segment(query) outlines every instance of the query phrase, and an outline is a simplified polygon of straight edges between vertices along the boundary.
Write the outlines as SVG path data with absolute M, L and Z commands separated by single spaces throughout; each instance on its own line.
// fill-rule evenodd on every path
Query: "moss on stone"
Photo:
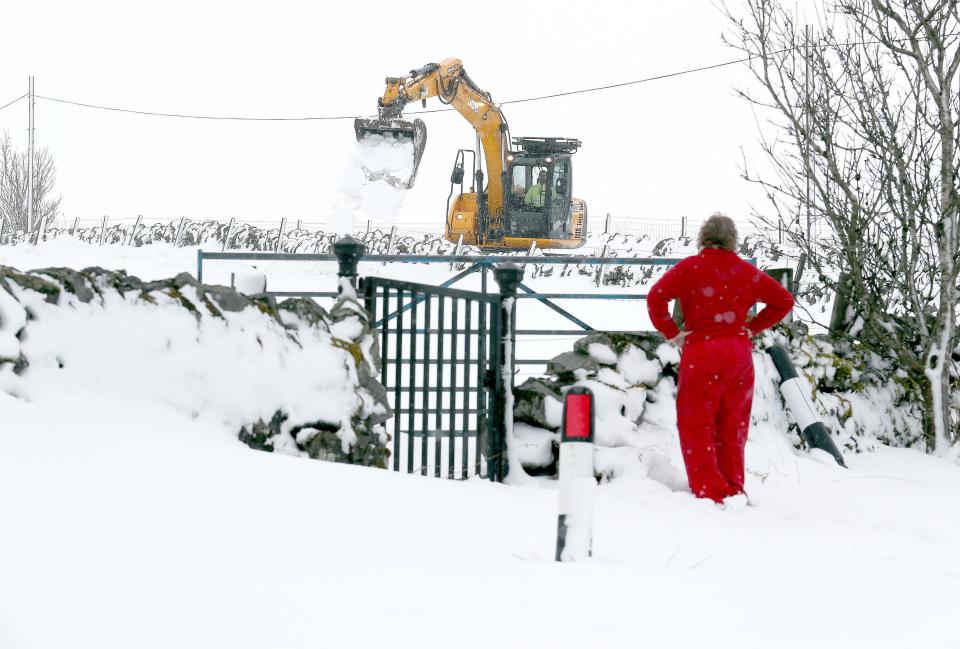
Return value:
M 262 294 L 257 294 L 249 298 L 255 307 L 262 313 L 269 316 L 278 321 L 280 320 L 279 315 L 278 306 L 274 298 L 270 296 Z
M 358 342 L 353 342 L 334 337 L 331 337 L 331 343 L 336 347 L 345 350 L 353 357 L 356 367 L 359 367 L 363 362 L 363 356 L 362 351 Z
M 179 301 L 179 303 L 196 317 L 199 319 L 201 315 L 199 311 L 193 303 L 182 294 L 178 288 L 172 287 L 163 292 L 167 295 L 174 299 Z
M 35 275 L 22 273 L 11 267 L 5 266 L 0 266 L 0 277 L 6 278 L 15 283 L 22 288 L 35 291 L 45 296 L 45 301 L 52 304 L 56 304 L 61 293 L 61 287 L 53 282 L 46 280 Z

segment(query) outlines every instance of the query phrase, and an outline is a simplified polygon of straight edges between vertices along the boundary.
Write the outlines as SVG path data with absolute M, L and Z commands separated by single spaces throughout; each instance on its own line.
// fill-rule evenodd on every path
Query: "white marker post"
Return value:
M 774 345 L 767 349 L 781 378 L 779 387 L 790 413 L 798 426 L 802 437 L 809 447 L 823 450 L 832 455 L 840 466 L 846 467 L 843 457 L 823 423 L 819 420 L 809 396 L 810 388 L 805 379 L 799 376 L 785 348 L 779 345 Z
M 597 484 L 594 469 L 594 401 L 592 393 L 588 388 L 575 386 L 568 391 L 565 396 L 559 463 L 559 509 L 556 554 L 556 561 L 575 561 L 589 558 L 592 554 L 592 533 L 594 492 Z

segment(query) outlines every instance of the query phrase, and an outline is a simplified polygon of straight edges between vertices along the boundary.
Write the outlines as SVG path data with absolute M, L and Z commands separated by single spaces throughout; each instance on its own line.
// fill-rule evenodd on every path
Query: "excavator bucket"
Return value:
M 356 118 L 355 129 L 357 139 L 365 149 L 364 154 L 364 172 L 369 180 L 382 180 L 395 187 L 402 188 L 409 188 L 413 186 L 426 143 L 426 127 L 424 122 L 418 118 L 411 122 L 399 119 L 372 119 Z

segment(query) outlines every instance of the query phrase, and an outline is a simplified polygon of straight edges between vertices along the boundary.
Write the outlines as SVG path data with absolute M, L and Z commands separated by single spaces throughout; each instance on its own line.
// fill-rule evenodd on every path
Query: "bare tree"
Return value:
M 958 68 L 960 64 L 960 18 L 955 0 L 836 0 L 818 19 L 812 42 L 795 13 L 774 0 L 746 0 L 742 17 L 725 10 L 735 26 L 730 43 L 752 58 L 750 66 L 763 91 L 740 93 L 775 125 L 774 136 L 761 142 L 773 171 L 765 178 L 745 170 L 745 178 L 764 186 L 772 212 L 758 216 L 772 226 L 787 223 L 786 237 L 806 254 L 821 281 L 855 305 L 856 323 L 849 333 L 882 356 L 895 361 L 924 403 L 924 429 L 929 448 L 944 454 L 960 441 L 950 388 L 953 350 L 957 347 L 957 282 L 960 248 L 957 186 L 960 107 L 958 97 Z M 808 215 L 819 227 L 806 227 Z
M 28 155 L 24 152 L 19 152 L 14 149 L 9 133 L 5 132 L 0 140 L 0 217 L 4 222 L 6 231 L 27 231 Z M 43 148 L 34 152 L 34 229 L 37 231 L 57 215 L 62 197 L 53 195 L 56 176 L 56 167 L 47 149 Z

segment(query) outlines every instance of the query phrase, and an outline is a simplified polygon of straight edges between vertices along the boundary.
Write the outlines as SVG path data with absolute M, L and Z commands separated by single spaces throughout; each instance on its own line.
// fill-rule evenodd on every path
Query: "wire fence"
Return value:
M 655 242 L 670 238 L 693 237 L 703 223 L 702 219 L 695 220 L 684 217 L 678 219 L 634 218 L 615 217 L 607 213 L 605 216 L 592 216 L 588 221 L 588 234 L 622 234 L 640 238 L 646 237 Z M 60 216 L 47 224 L 47 229 L 71 233 L 94 228 L 102 228 L 104 224 L 126 226 L 135 224 L 148 226 L 152 224 L 180 222 L 183 217 L 164 218 L 135 216 L 84 218 L 69 218 Z M 443 221 L 402 222 L 396 223 L 368 220 L 355 223 L 350 232 L 360 231 L 368 233 L 375 230 L 394 231 L 397 236 L 443 235 Z M 283 229 L 288 231 L 330 232 L 332 227 L 325 220 L 280 218 L 276 219 L 232 219 L 236 226 L 251 226 L 264 231 Z M 749 221 L 738 221 L 737 225 L 741 236 L 755 233 L 757 228 Z M 20 240 L 8 226 L 5 232 L 0 232 L 0 243 L 15 243 Z M 230 222 L 230 218 L 185 219 L 191 222 Z
M 588 232 L 592 234 L 621 234 L 639 237 L 645 236 L 655 241 L 671 238 L 694 237 L 703 223 L 705 219 L 690 219 L 684 216 L 678 219 L 632 218 L 615 217 L 608 213 L 602 217 L 592 216 L 588 222 Z M 743 236 L 755 233 L 757 229 L 755 225 L 748 221 L 736 221 L 739 234 Z
M 265 219 L 247 219 L 235 218 L 234 221 L 237 226 L 244 225 L 255 226 L 264 230 L 277 229 L 282 225 L 287 229 L 318 231 L 329 231 L 330 224 L 324 220 L 287 218 Z M 387 222 L 368 220 L 355 222 L 351 230 L 371 231 L 377 229 L 389 231 L 392 227 L 396 227 L 399 233 L 416 233 L 441 235 L 443 231 L 443 222 Z M 58 217 L 47 224 L 47 229 L 67 230 L 100 227 L 105 217 L 83 218 Z M 130 224 L 138 222 L 146 224 L 178 222 L 184 217 L 155 217 L 131 216 L 119 217 L 107 216 L 107 223 L 112 224 Z M 229 222 L 231 217 L 204 217 L 194 218 L 186 217 L 189 222 Z
M 350 227 L 330 227 L 326 222 L 286 219 L 275 220 L 205 219 L 201 220 L 182 217 L 170 219 L 145 218 L 141 216 L 112 218 L 105 216 L 98 219 L 53 219 L 44 225 L 38 241 L 46 242 L 61 238 L 67 238 L 95 245 L 122 245 L 134 247 L 162 243 L 183 247 L 219 244 L 222 250 L 284 251 L 293 253 L 316 252 L 346 234 L 367 239 L 382 239 L 390 252 L 409 252 L 412 246 L 429 253 L 437 246 L 445 244 L 440 226 L 434 223 L 409 222 L 398 225 L 371 221 L 355 223 Z M 30 233 L 6 226 L 6 222 L 0 219 L 0 245 L 37 244 L 37 229 Z

